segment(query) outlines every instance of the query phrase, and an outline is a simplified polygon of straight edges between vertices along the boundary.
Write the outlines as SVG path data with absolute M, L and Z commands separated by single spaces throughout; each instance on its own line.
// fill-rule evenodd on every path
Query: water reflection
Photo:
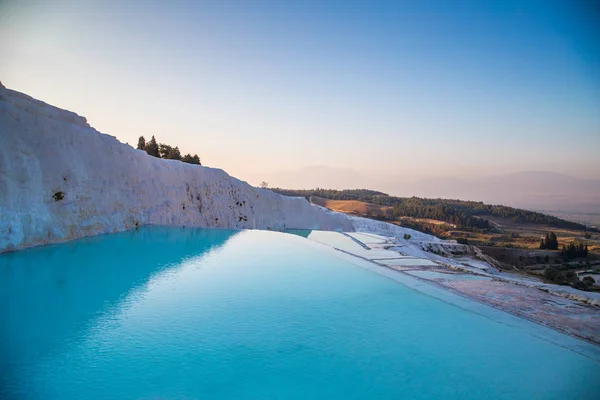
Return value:
M 40 247 L 28 250 L 0 255 L 0 378 L 4 382 L 8 372 L 23 359 L 47 356 L 50 351 L 57 350 L 62 343 L 70 342 L 68 336 L 76 336 L 94 320 L 106 314 L 125 297 L 134 295 L 160 276 L 201 257 L 205 257 L 240 232 L 231 230 L 210 230 L 187 228 L 144 227 L 139 229 L 121 233 L 88 238 L 64 244 Z

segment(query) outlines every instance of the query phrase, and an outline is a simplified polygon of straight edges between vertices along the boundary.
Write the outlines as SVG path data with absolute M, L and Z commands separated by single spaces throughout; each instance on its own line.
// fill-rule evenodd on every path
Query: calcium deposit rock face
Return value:
M 287 228 L 341 230 L 353 230 L 351 221 L 345 216 L 312 205 L 303 199 L 286 197 L 250 185 L 230 176 L 222 170 L 187 164 L 179 161 L 154 158 L 90 127 L 85 118 L 0 86 L 0 252 L 73 239 L 84 236 L 125 230 L 139 225 L 152 224 L 202 227 L 247 228 L 282 230 Z

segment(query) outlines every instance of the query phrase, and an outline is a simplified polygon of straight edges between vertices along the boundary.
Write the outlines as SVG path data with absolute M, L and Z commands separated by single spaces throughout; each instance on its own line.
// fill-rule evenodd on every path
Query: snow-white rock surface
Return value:
M 90 127 L 85 118 L 74 113 L 57 108 L 0 85 L 0 252 L 73 239 L 84 236 L 119 231 L 145 224 L 232 228 L 249 228 L 282 230 L 287 228 L 353 231 L 352 223 L 345 215 L 326 211 L 312 205 L 302 198 L 285 197 L 268 190 L 253 187 L 229 175 L 222 170 L 155 158 Z
M 443 242 L 442 240 L 431 235 L 426 234 L 422 232 L 381 221 L 348 215 L 348 218 L 350 218 L 355 231 L 360 232 L 372 233 L 387 237 L 393 237 L 399 239 L 403 239 L 405 235 L 410 235 L 409 241 L 422 242 L 432 242 L 436 243 Z

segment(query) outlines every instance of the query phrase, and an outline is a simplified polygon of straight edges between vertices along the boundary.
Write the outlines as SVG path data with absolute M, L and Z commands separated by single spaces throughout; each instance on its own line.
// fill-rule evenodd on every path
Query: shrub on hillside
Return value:
M 582 281 L 586 286 L 591 286 L 595 284 L 596 283 L 595 279 L 590 276 L 587 276 L 583 278 Z
M 544 271 L 544 276 L 552 281 L 555 281 L 556 278 L 560 272 L 560 271 L 558 268 L 554 267 L 546 267 Z
M 580 280 L 574 270 L 560 270 L 559 268 L 551 266 L 552 267 L 546 267 L 544 271 L 544 276 L 550 280 L 554 283 L 560 285 L 568 285 L 576 289 L 582 290 L 586 290 L 595 283 L 594 279 L 590 277 L 586 277 Z

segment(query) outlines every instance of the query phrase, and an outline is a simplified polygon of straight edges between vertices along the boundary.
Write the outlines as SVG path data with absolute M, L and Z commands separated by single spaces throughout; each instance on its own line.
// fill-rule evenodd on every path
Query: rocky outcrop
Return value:
M 280 230 L 288 228 L 306 229 L 353 230 L 352 223 L 346 216 L 321 209 L 300 198 L 285 197 L 264 189 L 257 188 L 230 176 L 222 170 L 187 164 L 179 161 L 154 158 L 90 127 L 85 118 L 1 86 L 0 95 L 0 252 L 79 238 L 83 236 L 120 231 L 147 224 L 229 228 L 250 228 Z

